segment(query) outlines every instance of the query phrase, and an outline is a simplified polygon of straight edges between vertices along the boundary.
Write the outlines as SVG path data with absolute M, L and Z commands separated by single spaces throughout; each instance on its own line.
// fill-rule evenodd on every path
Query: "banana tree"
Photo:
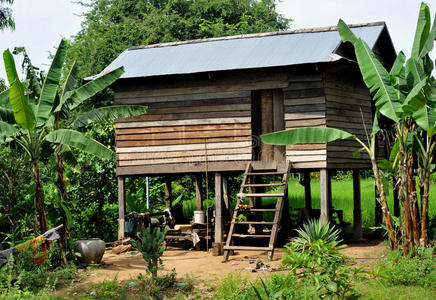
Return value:
M 382 178 L 376 159 L 376 132 L 379 130 L 374 130 L 368 136 L 367 144 L 353 134 L 340 129 L 324 127 L 301 127 L 262 135 L 261 138 L 263 143 L 275 145 L 291 145 L 300 144 L 323 143 L 352 138 L 359 143 L 362 147 L 356 154 L 362 151 L 367 152 L 370 158 L 375 179 L 375 183 L 378 191 L 379 199 L 382 209 L 392 249 L 396 249 L 398 245 L 397 239 L 394 228 L 392 217 L 387 203 L 386 192 L 386 186 Z M 374 129 L 379 127 L 375 124 Z
M 61 200 L 65 197 L 65 184 L 63 178 L 63 163 L 62 158 L 67 156 L 71 147 L 99 157 L 105 159 L 113 158 L 113 152 L 102 144 L 94 140 L 85 134 L 76 130 L 79 124 L 88 124 L 94 121 L 131 116 L 146 113 L 146 106 L 130 106 L 103 108 L 79 116 L 75 122 L 68 122 L 67 118 L 71 116 L 70 112 L 80 106 L 83 102 L 113 83 L 123 72 L 122 68 L 114 70 L 92 81 L 78 87 L 73 84 L 78 82 L 71 71 L 65 81 L 64 85 L 60 88 L 62 70 L 66 56 L 67 44 L 63 39 L 58 48 L 42 85 L 39 97 L 27 96 L 25 86 L 20 80 L 17 73 L 14 60 L 9 50 L 5 51 L 3 55 L 10 88 L 0 95 L 0 140 L 4 142 L 16 141 L 31 158 L 35 188 L 35 206 L 41 231 L 43 232 L 47 229 L 39 167 L 42 145 L 47 142 L 52 144 L 59 167 L 57 185 L 59 189 Z M 4 102 L 5 94 L 9 96 L 9 103 Z
M 433 64 L 429 54 L 432 49 L 436 36 L 436 25 L 431 26 L 430 13 L 427 5 L 423 3 L 420 10 L 411 58 L 407 60 L 404 54 L 400 51 L 389 73 L 376 57 L 368 45 L 361 39 L 356 37 L 341 19 L 338 24 L 338 30 L 343 42 L 350 42 L 354 47 L 358 64 L 364 81 L 372 94 L 376 109 L 372 133 L 368 135 L 368 141 L 367 145 L 350 133 L 331 128 L 302 128 L 269 134 L 262 136 L 262 140 L 266 143 L 283 145 L 288 144 L 324 142 L 347 138 L 354 138 L 370 156 L 376 184 L 378 191 L 391 245 L 395 249 L 397 242 L 392 223 L 392 218 L 386 202 L 386 187 L 380 172 L 380 168 L 375 158 L 375 136 L 379 129 L 377 120 L 381 114 L 392 121 L 396 139 L 397 151 L 392 164 L 398 171 L 399 185 L 399 194 L 403 204 L 403 214 L 405 221 L 405 231 L 404 244 L 405 254 L 411 251 L 419 242 L 424 246 L 428 246 L 428 238 L 427 233 L 429 180 L 431 169 L 433 151 L 435 147 L 434 136 L 436 122 L 436 80 L 431 76 L 433 69 Z M 420 221 L 415 175 L 419 174 L 419 182 L 423 189 L 421 197 L 422 207 L 421 212 L 422 220 Z M 414 160 L 416 151 L 419 165 L 418 172 L 414 167 Z M 418 151 L 412 147 L 415 143 L 419 145 Z
M 420 10 L 411 56 L 407 61 L 404 54 L 400 52 L 389 74 L 363 40 L 357 38 L 341 19 L 338 23 L 338 29 L 343 41 L 353 43 L 358 63 L 366 85 L 374 95 L 377 115 L 381 114 L 393 121 L 395 134 L 399 149 L 394 165 L 398 165 L 399 195 L 403 205 L 403 213 L 405 224 L 405 253 L 411 252 L 416 245 L 428 246 L 427 226 L 428 220 L 428 199 L 430 168 L 434 146 L 432 139 L 434 135 L 436 99 L 436 89 L 435 80 L 432 76 L 433 64 L 429 54 L 433 47 L 436 36 L 436 22 L 432 27 L 429 7 L 422 2 Z M 421 220 L 419 211 L 415 177 L 418 173 L 423 192 L 421 196 L 422 205 Z M 412 148 L 412 141 L 419 145 L 418 151 Z M 418 172 L 414 167 L 417 157 L 419 165 Z

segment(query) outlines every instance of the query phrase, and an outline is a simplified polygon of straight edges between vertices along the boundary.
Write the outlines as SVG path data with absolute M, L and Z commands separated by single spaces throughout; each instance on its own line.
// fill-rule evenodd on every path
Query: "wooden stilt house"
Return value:
M 125 207 L 124 178 L 130 176 L 147 176 L 176 174 L 215 173 L 217 202 L 216 207 L 215 242 L 223 243 L 222 211 L 223 205 L 222 176 L 230 172 L 252 172 L 270 168 L 287 175 L 286 165 L 293 172 L 306 172 L 306 205 L 310 205 L 310 186 L 307 174 L 311 171 L 321 171 L 321 215 L 328 218 L 331 207 L 330 170 L 354 170 L 355 193 L 355 232 L 357 239 L 361 234 L 359 170 L 371 168 L 368 157 L 353 158 L 353 152 L 360 147 L 351 140 L 311 145 L 277 146 L 262 144 L 259 138 L 260 134 L 304 126 L 326 126 L 344 129 L 364 138 L 366 129 L 370 130 L 373 116 L 373 108 L 369 92 L 362 80 L 351 45 L 342 43 L 336 27 L 308 29 L 235 36 L 134 47 L 126 50 L 101 73 L 124 65 L 125 72 L 114 86 L 116 104 L 137 104 L 149 106 L 148 113 L 140 116 L 116 120 L 117 171 L 119 190 L 119 237 L 123 236 Z M 389 69 L 397 55 L 384 22 L 350 25 L 356 35 L 363 38 Z

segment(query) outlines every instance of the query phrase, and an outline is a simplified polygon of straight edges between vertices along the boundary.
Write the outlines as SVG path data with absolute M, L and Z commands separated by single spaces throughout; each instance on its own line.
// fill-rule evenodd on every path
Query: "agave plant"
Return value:
M 322 240 L 327 243 L 334 243 L 339 244 L 342 240 L 339 239 L 340 230 L 335 228 L 335 226 L 330 226 L 330 222 L 324 223 L 317 219 L 311 219 L 307 221 L 309 222 L 303 224 L 303 228 L 297 229 L 299 236 L 293 240 L 294 243 L 302 245 L 304 248 L 306 244 L 307 245 L 316 241 Z
M 324 223 L 319 219 L 310 220 L 303 225 L 304 226 L 296 231 L 300 234 L 289 243 L 285 245 L 285 253 L 282 259 L 282 264 L 285 266 L 290 266 L 296 275 L 297 268 L 307 268 L 313 270 L 317 269 L 320 267 L 335 264 L 343 261 L 345 257 L 340 251 L 345 245 L 338 245 L 342 240 L 339 239 L 340 230 L 330 225 L 330 223 Z
M 83 85 L 80 84 L 76 76 L 74 64 L 61 87 L 61 77 L 67 50 L 67 43 L 63 39 L 59 45 L 50 67 L 41 85 L 39 94 L 29 93 L 26 87 L 31 81 L 33 85 L 39 81 L 29 77 L 25 82 L 21 82 L 17 73 L 13 56 L 9 50 L 4 51 L 3 55 L 7 76 L 10 86 L 9 90 L 0 93 L 0 142 L 7 143 L 14 141 L 28 154 L 31 160 L 33 178 L 35 185 L 35 216 L 37 216 L 41 232 L 45 232 L 47 229 L 40 171 L 39 165 L 43 144 L 50 143 L 56 155 L 57 162 L 63 158 L 71 157 L 71 147 L 104 159 L 109 159 L 113 157 L 113 152 L 105 146 L 76 129 L 93 122 L 107 119 L 125 117 L 146 113 L 146 106 L 115 106 L 107 108 L 102 108 L 81 114 L 76 120 L 69 118 L 73 115 L 70 113 L 85 101 L 117 80 L 124 71 L 120 68 L 107 73 L 98 78 Z M 58 184 L 62 200 L 64 195 L 63 173 L 58 170 Z M 57 166 L 63 166 L 63 162 Z

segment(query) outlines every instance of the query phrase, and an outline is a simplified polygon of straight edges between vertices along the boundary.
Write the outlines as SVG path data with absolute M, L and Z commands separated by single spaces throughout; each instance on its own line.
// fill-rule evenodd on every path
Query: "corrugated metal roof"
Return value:
M 333 53 L 340 44 L 341 40 L 336 27 L 319 28 L 227 37 L 162 44 L 131 48 L 123 52 L 108 66 L 99 74 L 103 74 L 124 65 L 125 72 L 120 78 L 130 78 L 199 73 L 205 72 L 285 66 L 310 63 L 328 62 L 339 58 Z M 363 38 L 372 49 L 384 28 L 385 22 L 354 25 L 350 25 L 352 30 L 358 37 Z M 92 80 L 95 76 L 86 78 Z

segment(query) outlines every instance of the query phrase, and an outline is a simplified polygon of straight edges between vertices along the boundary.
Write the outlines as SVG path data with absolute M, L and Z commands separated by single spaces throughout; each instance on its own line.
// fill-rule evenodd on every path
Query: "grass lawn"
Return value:
M 353 222 L 353 185 L 352 180 L 332 180 L 332 203 L 334 208 L 338 210 L 343 210 L 344 221 L 351 223 Z M 375 203 L 374 188 L 374 180 L 361 178 L 361 195 L 362 215 L 363 227 L 369 227 L 374 226 Z M 289 182 L 289 204 L 292 209 L 300 208 L 304 208 L 304 187 L 300 184 L 296 178 L 291 178 Z M 311 180 L 312 208 L 316 209 L 320 209 L 320 185 L 319 180 Z M 436 202 L 432 199 L 436 199 L 436 184 L 432 182 L 432 186 L 430 192 L 429 215 L 430 219 L 436 217 Z M 392 188 L 388 196 L 389 207 L 393 212 L 393 201 Z
M 337 210 L 342 210 L 344 221 L 353 224 L 353 186 L 352 179 L 348 179 L 336 180 L 332 179 L 332 201 L 333 207 Z M 374 226 L 375 205 L 374 180 L 371 178 L 361 178 L 361 197 L 362 217 L 363 227 L 366 228 Z M 289 205 L 291 212 L 304 207 L 304 187 L 299 183 L 298 178 L 290 178 L 288 186 L 289 188 Z M 316 179 L 311 179 L 312 205 L 312 209 L 320 209 L 320 182 Z M 430 190 L 429 219 L 436 218 L 436 191 L 436 183 L 433 178 Z M 196 203 L 195 199 L 187 199 L 183 201 L 183 212 L 184 216 L 187 220 L 191 219 L 196 208 Z M 271 198 L 262 198 L 262 205 L 270 205 L 275 203 L 277 199 Z M 393 196 L 391 187 L 388 198 L 389 207 L 393 213 Z M 273 220 L 273 213 L 268 212 L 264 213 L 264 220 Z M 234 207 L 236 203 L 236 198 L 231 198 L 231 205 Z M 214 205 L 214 199 L 208 203 Z

